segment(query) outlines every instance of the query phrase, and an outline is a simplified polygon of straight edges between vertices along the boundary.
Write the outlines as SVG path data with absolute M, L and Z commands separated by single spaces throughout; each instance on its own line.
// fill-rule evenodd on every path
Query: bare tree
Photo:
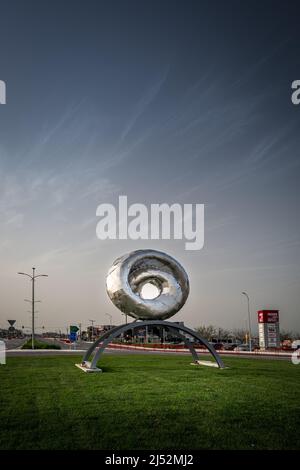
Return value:
M 245 329 L 241 328 L 240 329 L 236 328 L 238 329 L 234 329 L 232 333 L 235 338 L 240 341 L 243 342 L 245 341 L 246 336 L 248 333 Z
M 201 336 L 205 339 L 209 340 L 210 341 L 213 337 L 217 337 L 218 333 L 217 334 L 218 329 L 212 325 L 204 326 L 206 325 L 202 325 L 198 327 L 197 326 L 196 330 L 199 334 Z
M 221 327 L 217 328 L 217 337 L 220 339 L 227 339 L 230 335 L 231 337 L 231 332 L 228 330 Z
M 285 330 L 281 330 L 280 333 L 280 340 L 282 341 L 287 340 L 291 340 L 293 337 L 293 333 L 290 331 Z

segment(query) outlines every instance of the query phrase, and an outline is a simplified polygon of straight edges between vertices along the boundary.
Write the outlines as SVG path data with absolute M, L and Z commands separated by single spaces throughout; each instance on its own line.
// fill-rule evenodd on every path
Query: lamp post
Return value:
M 252 342 L 251 327 L 250 310 L 250 303 L 249 296 L 247 292 L 242 292 L 242 294 L 246 296 L 247 300 L 248 310 L 248 321 L 249 339 L 249 351 L 252 352 Z
M 32 349 L 34 349 L 35 325 L 35 317 L 34 319 L 35 313 L 35 302 L 39 302 L 35 300 L 35 279 L 39 277 L 48 277 L 48 275 L 43 274 L 35 275 L 35 267 L 33 267 L 32 270 L 32 275 L 28 274 L 29 273 L 18 272 L 18 274 L 27 276 L 31 279 L 32 283 L 32 299 L 31 301 L 32 307 Z
M 95 320 L 88 320 L 91 322 L 92 328 L 91 339 L 93 342 L 94 334 L 94 326 L 93 326 L 95 322 Z

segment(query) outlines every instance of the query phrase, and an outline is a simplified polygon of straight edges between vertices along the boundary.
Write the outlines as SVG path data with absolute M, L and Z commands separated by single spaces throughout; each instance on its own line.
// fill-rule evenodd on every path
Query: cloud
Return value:
M 169 71 L 169 66 L 165 68 L 165 69 L 158 80 L 148 89 L 144 95 L 136 104 L 134 108 L 134 111 L 126 124 L 124 129 L 121 135 L 121 140 L 124 140 L 131 132 L 134 129 L 135 125 L 139 119 L 146 111 L 151 104 L 156 99 L 160 92 L 167 79 Z
M 255 63 L 250 65 L 240 76 L 237 80 L 232 83 L 233 88 L 240 85 L 244 82 L 252 78 L 257 74 L 260 69 L 264 66 L 272 59 L 283 49 L 284 49 L 287 44 L 293 40 L 292 36 L 289 36 L 281 41 L 273 47 L 269 53 L 262 56 Z
M 114 194 L 119 192 L 119 188 L 107 178 L 97 177 L 97 171 L 90 169 L 69 171 L 69 169 L 58 173 L 48 170 L 38 171 L 21 171 L 12 173 L 0 174 L 0 224 L 5 225 L 11 229 L 21 228 L 25 216 L 48 220 L 48 225 L 53 224 L 53 220 L 69 222 L 75 220 L 74 213 L 80 219 L 82 211 L 89 212 L 88 207 L 90 203 L 90 213 L 94 213 L 96 204 Z
M 5 223 L 6 223 L 7 227 L 8 225 L 15 228 L 20 228 L 22 227 L 24 218 L 24 214 L 16 213 L 18 214 L 15 214 L 10 218 L 7 219 Z

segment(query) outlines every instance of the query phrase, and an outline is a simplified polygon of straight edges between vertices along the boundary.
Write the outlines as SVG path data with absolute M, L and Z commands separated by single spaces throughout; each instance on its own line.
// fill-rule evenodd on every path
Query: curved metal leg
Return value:
M 186 333 L 197 339 L 203 346 L 205 346 L 212 355 L 220 368 L 226 368 L 222 360 L 214 348 L 202 337 L 192 330 L 184 326 L 175 324 L 174 323 L 160 320 L 154 320 L 152 321 L 139 321 L 117 327 L 104 333 L 89 349 L 84 355 L 83 362 L 89 369 L 95 369 L 98 361 L 102 353 L 111 341 L 122 333 L 126 332 L 128 330 L 148 326 L 161 326 L 169 328 L 179 334 L 191 352 L 195 361 L 198 361 L 198 356 L 192 344 L 184 336 L 180 334 L 181 331 Z M 102 341 L 103 345 L 96 351 L 94 356 L 90 365 L 88 365 L 87 360 Z
M 111 335 L 111 333 L 112 333 L 120 329 L 123 325 L 121 325 L 107 331 L 100 336 L 90 347 L 83 356 L 82 363 L 83 364 L 88 361 L 89 358 L 93 352 L 103 340 Z
M 185 344 L 190 351 L 193 357 L 195 364 L 199 359 L 198 355 L 194 347 L 190 341 L 187 338 L 174 328 L 168 327 L 168 329 L 178 336 Z
M 115 331 L 109 336 L 104 340 L 102 345 L 96 352 L 91 363 L 91 367 L 96 369 L 97 363 L 101 355 L 111 341 L 118 336 L 119 336 L 120 333 L 123 332 L 127 331 L 127 328 L 123 330 L 124 326 L 122 324 L 122 331 Z M 128 326 L 128 329 L 130 329 L 133 327 L 131 325 L 130 328 Z
M 214 347 L 210 345 L 208 341 L 203 338 L 198 334 L 192 330 L 184 326 L 180 326 L 179 329 L 187 333 L 195 338 L 204 346 L 205 346 L 212 355 L 216 361 L 219 367 L 223 369 L 226 368 L 221 358 L 214 348 Z

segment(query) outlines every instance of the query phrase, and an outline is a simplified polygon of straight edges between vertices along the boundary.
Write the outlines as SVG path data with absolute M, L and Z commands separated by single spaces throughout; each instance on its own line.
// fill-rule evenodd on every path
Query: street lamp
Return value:
M 34 337 L 35 333 L 34 329 L 35 325 L 34 320 L 36 319 L 34 318 L 35 312 L 35 303 L 41 301 L 35 301 L 35 279 L 39 277 L 48 277 L 48 275 L 43 274 L 35 275 L 35 267 L 33 267 L 32 270 L 32 275 L 22 272 L 18 272 L 18 274 L 27 276 L 31 279 L 32 283 L 32 298 L 31 302 L 32 306 L 32 349 L 34 349 Z
M 82 331 L 82 323 L 80 322 L 78 322 L 79 330 L 79 335 L 81 341 Z
M 248 310 L 248 320 L 249 338 L 249 351 L 252 352 L 252 341 L 251 328 L 250 311 L 250 303 L 249 296 L 246 291 L 241 293 L 246 296 L 247 300 Z

